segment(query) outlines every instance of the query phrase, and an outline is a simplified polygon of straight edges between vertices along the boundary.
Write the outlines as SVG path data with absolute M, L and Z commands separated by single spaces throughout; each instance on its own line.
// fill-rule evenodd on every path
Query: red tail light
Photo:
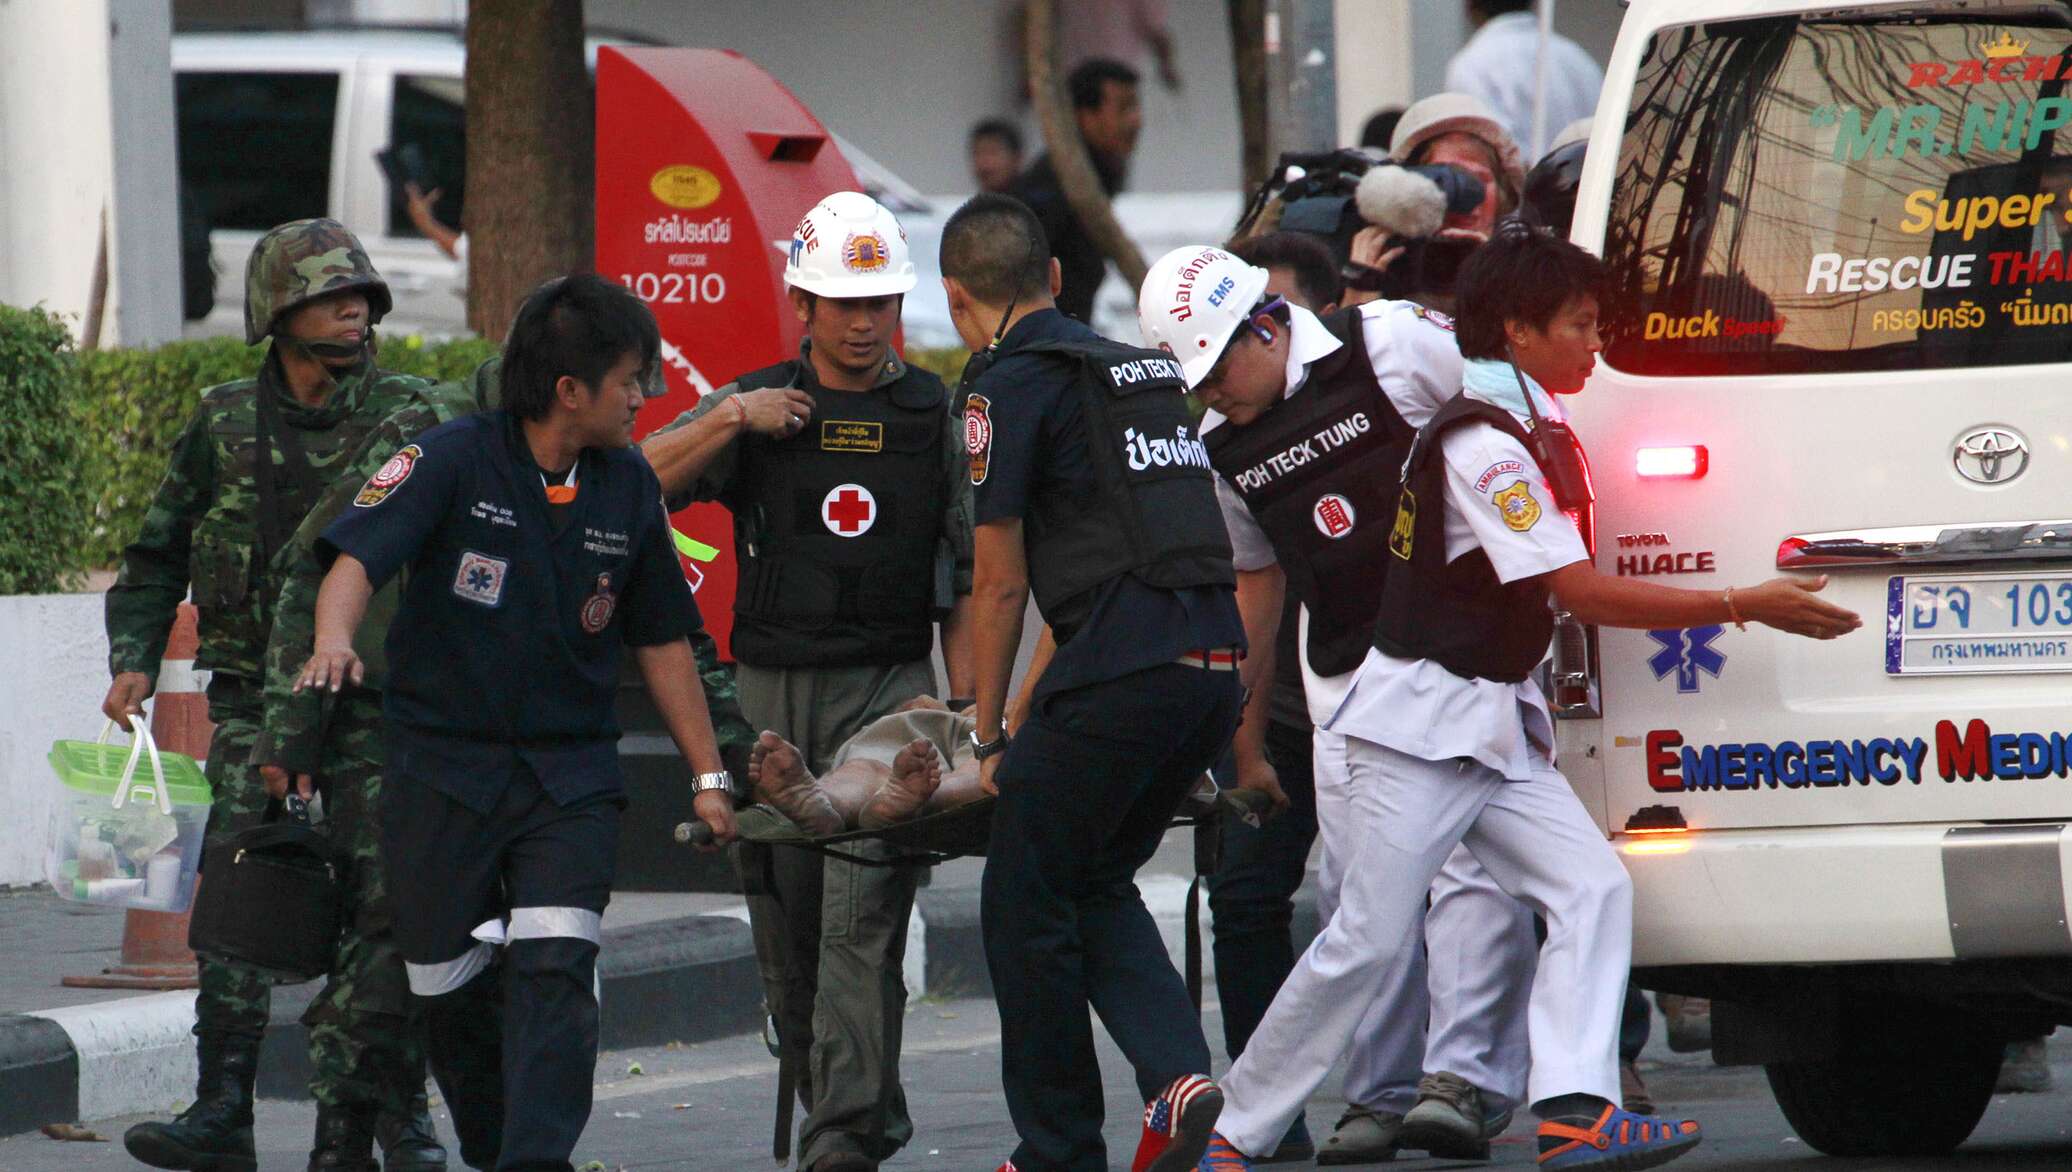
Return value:
M 1702 478 L 1708 469 L 1709 455 L 1706 447 L 1702 445 L 1639 448 L 1636 453 L 1636 473 L 1643 478 L 1678 478 L 1693 479 Z

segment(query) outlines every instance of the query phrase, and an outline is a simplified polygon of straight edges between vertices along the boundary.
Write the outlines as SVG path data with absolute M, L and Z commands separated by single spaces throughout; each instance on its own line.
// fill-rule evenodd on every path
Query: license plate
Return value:
M 1974 674 L 2072 671 L 2072 574 L 2001 574 L 1997 575 L 1896 576 L 1889 578 L 1886 638 L 1886 671 L 1890 674 Z

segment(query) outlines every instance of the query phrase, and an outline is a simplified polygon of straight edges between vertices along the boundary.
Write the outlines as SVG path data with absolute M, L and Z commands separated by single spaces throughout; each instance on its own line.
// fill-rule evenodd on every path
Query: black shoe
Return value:
M 334 1106 L 319 1104 L 313 1146 L 307 1166 L 308 1172 L 380 1172 L 373 1155 L 375 1108 L 370 1105 Z
M 406 1115 L 384 1110 L 376 1118 L 375 1135 L 381 1149 L 383 1172 L 444 1172 L 447 1166 L 447 1153 L 439 1141 L 435 1124 L 431 1118 L 425 1093 L 420 1089 L 413 1101 L 411 1114 Z
M 191 1172 L 256 1172 L 257 1164 L 252 1129 L 253 1097 L 259 1039 L 203 1036 L 198 1043 L 199 1071 L 195 1102 L 169 1123 L 150 1122 L 133 1125 L 124 1135 L 124 1146 L 133 1158 L 153 1167 Z

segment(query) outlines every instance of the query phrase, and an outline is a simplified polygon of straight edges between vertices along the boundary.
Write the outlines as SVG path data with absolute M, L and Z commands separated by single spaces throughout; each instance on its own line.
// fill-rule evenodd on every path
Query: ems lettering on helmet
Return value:
M 409 477 L 422 451 L 418 445 L 412 444 L 403 448 L 390 457 L 368 481 L 353 501 L 355 507 L 372 507 L 379 504 Z
M 990 401 L 988 397 L 974 393 L 968 396 L 964 419 L 965 444 L 968 458 L 970 483 L 975 486 L 983 484 L 989 473 L 992 426 L 989 415 Z
M 1211 467 L 1208 451 L 1204 441 L 1189 438 L 1189 426 L 1177 425 L 1174 438 L 1153 438 L 1137 431 L 1134 427 L 1126 428 L 1124 436 L 1124 452 L 1131 470 L 1141 472 L 1157 467 L 1183 466 L 1207 469 Z
M 1233 278 L 1225 275 L 1218 283 L 1208 296 L 1208 303 L 1213 306 L 1220 307 L 1229 294 L 1235 287 L 1235 282 Z
M 1492 499 L 1510 529 L 1517 532 L 1526 532 L 1534 526 L 1542 514 L 1542 508 L 1532 495 L 1527 481 L 1519 480 L 1508 487 L 1495 493 Z
M 841 537 L 857 537 L 868 531 L 877 520 L 878 508 L 874 495 L 864 486 L 852 483 L 837 485 L 827 493 L 821 505 L 821 516 L 824 524 L 830 531 Z
M 1320 532 L 1332 539 L 1342 539 L 1353 530 L 1357 514 L 1349 499 L 1339 494 L 1333 493 L 1319 498 L 1313 507 L 1313 519 Z

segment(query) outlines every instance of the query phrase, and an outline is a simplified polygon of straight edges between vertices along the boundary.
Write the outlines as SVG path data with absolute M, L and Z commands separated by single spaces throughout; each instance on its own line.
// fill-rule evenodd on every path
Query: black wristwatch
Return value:
M 1008 748 L 1010 739 L 1003 722 L 998 731 L 998 735 L 990 741 L 982 741 L 976 728 L 969 735 L 974 757 L 977 761 L 982 761 L 1005 752 Z

